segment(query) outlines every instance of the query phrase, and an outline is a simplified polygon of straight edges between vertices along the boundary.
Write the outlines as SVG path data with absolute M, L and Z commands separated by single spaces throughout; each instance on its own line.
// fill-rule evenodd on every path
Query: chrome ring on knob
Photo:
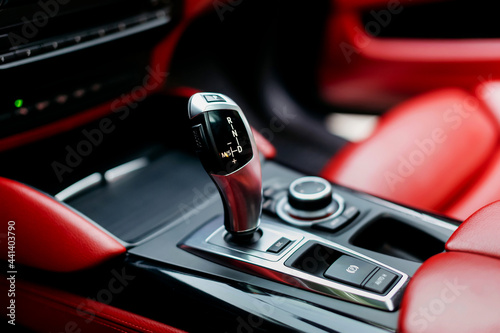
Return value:
M 344 211 L 345 205 L 344 199 L 339 194 L 333 193 L 332 197 L 334 201 L 338 204 L 337 210 L 333 212 L 329 216 L 330 211 L 328 211 L 328 207 L 324 209 L 317 211 L 301 211 L 301 217 L 309 219 L 310 218 L 314 218 L 316 216 L 323 216 L 328 215 L 325 217 L 312 220 L 306 220 L 295 217 L 289 214 L 291 213 L 296 216 L 296 210 L 288 204 L 287 196 L 283 196 L 283 197 L 279 199 L 276 205 L 276 212 L 279 217 L 286 222 L 292 225 L 300 227 L 306 227 L 318 223 L 330 221 L 336 218 Z

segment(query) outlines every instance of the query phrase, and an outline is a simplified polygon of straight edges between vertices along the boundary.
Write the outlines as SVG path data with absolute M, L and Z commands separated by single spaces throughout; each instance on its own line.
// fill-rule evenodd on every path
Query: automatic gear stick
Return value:
M 190 99 L 188 105 L 188 112 L 193 132 L 196 151 L 205 169 L 218 188 L 224 207 L 224 222 L 226 230 L 231 234 L 234 241 L 244 241 L 252 238 L 259 226 L 262 204 L 262 185 L 261 168 L 257 148 L 249 125 L 241 109 L 236 103 L 226 96 L 218 93 L 196 93 Z

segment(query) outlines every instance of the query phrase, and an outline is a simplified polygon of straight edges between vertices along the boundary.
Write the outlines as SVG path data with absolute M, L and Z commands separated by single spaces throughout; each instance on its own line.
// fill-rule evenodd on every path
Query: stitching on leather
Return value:
M 124 333 L 128 333 L 127 331 L 120 329 L 116 327 L 114 327 L 105 323 L 101 322 L 99 324 L 106 326 L 117 331 L 123 332 Z
M 105 313 L 101 313 L 100 316 L 105 317 L 103 316 L 107 316 L 125 324 L 127 324 L 136 328 L 141 329 L 145 331 L 153 333 L 154 332 L 142 326 L 138 325 L 136 325 L 127 321 L 125 321 L 119 318 L 117 318 L 109 314 Z

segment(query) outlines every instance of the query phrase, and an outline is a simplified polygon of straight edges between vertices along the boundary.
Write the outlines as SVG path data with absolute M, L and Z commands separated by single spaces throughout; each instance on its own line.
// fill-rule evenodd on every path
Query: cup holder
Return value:
M 380 217 L 356 234 L 355 234 L 351 240 L 352 245 L 376 252 L 416 262 L 423 262 L 427 259 L 435 255 L 444 251 L 445 246 L 444 242 L 421 230 L 402 221 L 389 217 Z

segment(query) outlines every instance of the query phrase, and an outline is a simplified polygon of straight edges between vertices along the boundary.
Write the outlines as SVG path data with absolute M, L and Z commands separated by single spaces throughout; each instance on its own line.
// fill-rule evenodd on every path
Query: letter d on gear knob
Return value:
M 237 240 L 250 239 L 259 226 L 262 204 L 262 184 L 261 169 L 258 151 L 249 125 L 240 107 L 228 97 L 220 93 L 195 93 L 188 102 L 188 110 L 194 142 L 196 152 L 203 166 L 216 185 L 222 198 L 224 209 L 224 221 L 226 230 Z

